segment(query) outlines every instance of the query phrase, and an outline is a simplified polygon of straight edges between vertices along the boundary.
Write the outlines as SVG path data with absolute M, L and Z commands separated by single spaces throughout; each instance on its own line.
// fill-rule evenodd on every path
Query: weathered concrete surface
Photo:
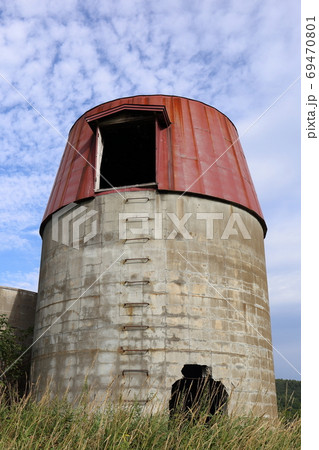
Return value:
M 23 345 L 26 350 L 33 342 L 32 329 L 34 325 L 37 297 L 38 293 L 22 289 L 0 286 L 0 314 L 5 314 L 8 318 L 9 324 L 16 329 L 17 336 L 20 335 L 19 331 L 23 331 L 28 330 L 28 331 L 23 338 Z M 28 352 L 23 358 L 23 372 L 29 375 L 30 367 L 31 352 Z M 25 386 L 26 379 L 24 374 L 23 376 L 19 381 L 19 386 L 22 390 Z
M 34 326 L 34 321 L 37 297 L 38 293 L 22 289 L 0 286 L 0 314 L 4 314 L 8 317 L 10 325 L 21 330 L 25 330 Z
M 230 397 L 229 411 L 237 413 L 253 413 L 272 417 L 277 414 L 268 298 L 262 227 L 255 217 L 244 210 L 228 204 L 196 196 L 160 193 L 148 191 L 113 193 L 82 202 L 76 207 L 85 206 L 88 219 L 82 225 L 82 237 L 77 248 L 52 239 L 52 218 L 44 228 L 40 279 L 36 318 L 35 338 L 46 332 L 33 347 L 33 382 L 39 380 L 39 394 L 44 391 L 48 378 L 52 381 L 51 390 L 55 393 L 64 393 L 68 388 L 70 400 L 80 394 L 85 379 L 95 397 L 100 400 L 108 393 L 115 399 L 146 401 L 151 400 L 157 408 L 168 402 L 172 384 L 181 377 L 181 370 L 185 364 L 211 365 L 213 378 L 223 382 Z M 148 215 L 143 222 L 130 217 L 120 221 L 122 234 L 119 238 L 119 213 L 131 213 L 138 217 Z M 180 219 L 188 212 L 190 218 L 178 229 L 168 214 L 173 213 Z M 236 223 L 229 221 L 233 213 L 238 214 L 248 233 Z M 209 222 L 197 213 L 217 213 L 216 220 Z M 84 241 L 96 225 L 96 236 Z M 90 211 L 97 211 L 89 219 Z M 70 234 L 69 245 L 73 242 Z M 123 238 L 123 228 L 127 234 Z

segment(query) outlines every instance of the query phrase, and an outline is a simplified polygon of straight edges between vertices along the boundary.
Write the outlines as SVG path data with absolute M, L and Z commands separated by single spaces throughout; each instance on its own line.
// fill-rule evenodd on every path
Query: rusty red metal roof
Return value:
M 158 190 L 195 194 L 211 197 L 237 205 L 251 212 L 260 222 L 266 233 L 266 226 L 235 126 L 226 116 L 216 109 L 201 102 L 177 96 L 154 95 L 128 97 L 115 100 L 102 104 L 88 111 L 77 120 L 70 131 L 68 140 L 46 209 L 41 228 L 49 217 L 56 211 L 70 203 L 98 195 L 108 194 L 113 191 L 99 192 L 94 191 L 96 139 L 93 124 L 102 117 L 124 109 L 145 110 L 155 111 L 158 120 L 156 158 L 156 180 Z

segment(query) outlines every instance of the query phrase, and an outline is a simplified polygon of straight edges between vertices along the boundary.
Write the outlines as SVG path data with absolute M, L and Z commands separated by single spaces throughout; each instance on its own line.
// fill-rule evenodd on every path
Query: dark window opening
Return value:
M 154 184 L 156 181 L 155 160 L 156 152 L 156 123 L 155 114 L 151 112 L 133 111 L 128 111 L 115 114 L 98 123 L 98 148 L 98 162 L 100 170 L 98 178 L 99 183 L 96 187 L 99 189 L 146 184 Z
M 212 415 L 219 413 L 225 413 L 227 408 L 228 395 L 224 385 L 221 381 L 215 381 L 211 375 L 211 370 L 207 365 L 185 364 L 182 370 L 183 378 L 177 381 L 172 385 L 171 394 L 171 398 L 169 404 L 170 416 L 173 417 L 176 413 L 189 414 L 192 418 L 196 417 L 200 414 L 205 414 L 208 422 Z

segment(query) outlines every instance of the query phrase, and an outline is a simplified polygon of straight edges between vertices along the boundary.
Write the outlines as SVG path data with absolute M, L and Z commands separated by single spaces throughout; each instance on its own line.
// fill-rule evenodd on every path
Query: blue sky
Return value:
M 13 0 L 0 7 L 0 227 L 0 285 L 37 290 L 41 243 L 38 230 L 64 148 L 69 129 L 81 114 L 95 105 L 120 97 L 141 94 L 171 94 L 189 97 L 210 104 L 225 113 L 236 125 L 268 227 L 268 233 L 265 241 L 274 346 L 286 359 L 274 351 L 276 377 L 300 379 L 300 246 L 300 58 L 300 6 L 297 0 L 236 1 L 232 0 L 161 0 L 53 1 Z M 38 112 L 31 107 L 14 88 L 18 90 Z

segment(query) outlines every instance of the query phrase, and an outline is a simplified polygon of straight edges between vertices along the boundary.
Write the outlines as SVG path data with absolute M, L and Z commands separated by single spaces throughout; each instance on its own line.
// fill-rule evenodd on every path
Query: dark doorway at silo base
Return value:
M 117 187 L 127 186 L 151 183 L 155 183 L 156 179 L 155 170 L 155 150 L 156 145 L 155 141 L 156 127 L 154 114 L 135 111 L 123 112 L 114 115 L 99 124 L 103 149 L 102 154 L 100 170 L 100 189 L 106 189 Z
M 185 364 L 182 370 L 183 378 L 177 381 L 172 385 L 171 394 L 171 398 L 169 402 L 170 417 L 172 418 L 177 414 L 189 414 L 192 418 L 197 417 L 201 414 L 207 415 L 206 421 L 208 422 L 213 415 L 217 413 L 226 413 L 227 409 L 227 405 L 228 395 L 224 385 L 221 381 L 215 381 L 212 377 L 210 368 L 207 365 Z

